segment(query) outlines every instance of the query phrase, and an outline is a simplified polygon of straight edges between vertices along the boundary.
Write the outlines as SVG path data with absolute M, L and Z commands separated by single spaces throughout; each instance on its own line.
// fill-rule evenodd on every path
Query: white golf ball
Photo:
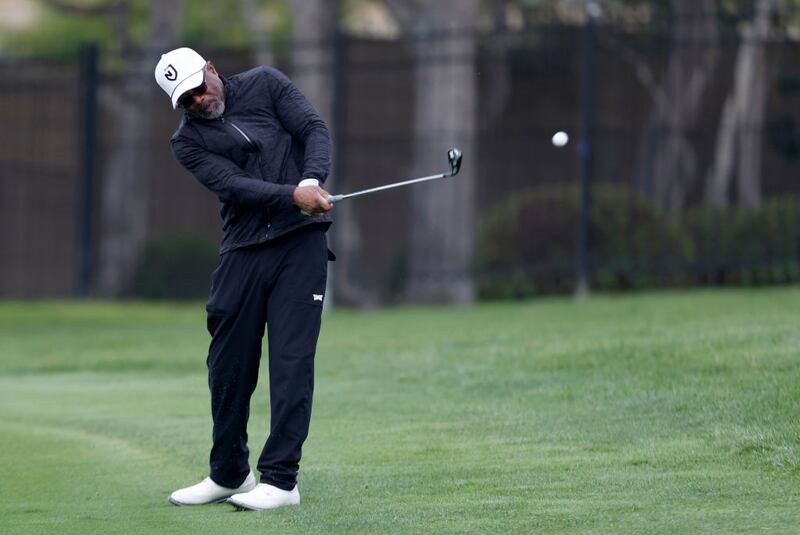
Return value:
M 562 147 L 566 145 L 569 141 L 569 137 L 567 133 L 563 131 L 557 131 L 552 137 L 552 144 L 557 147 Z

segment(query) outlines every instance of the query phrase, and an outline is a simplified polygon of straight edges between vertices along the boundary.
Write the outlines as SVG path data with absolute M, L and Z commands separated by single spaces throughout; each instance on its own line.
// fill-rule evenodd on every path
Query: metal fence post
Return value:
M 582 124 L 578 150 L 580 160 L 581 180 L 576 266 L 576 280 L 575 295 L 579 297 L 588 295 L 590 291 L 590 260 L 589 256 L 591 189 L 592 161 L 593 104 L 594 48 L 594 19 L 599 13 L 599 7 L 595 4 L 589 3 L 586 8 L 586 17 L 583 29 L 583 52 L 581 72 Z
M 334 37 L 334 49 L 332 67 L 333 95 L 332 116 L 332 136 L 334 145 L 332 170 L 333 180 L 325 185 L 327 191 L 333 191 L 344 172 L 344 146 L 347 88 L 346 76 L 347 72 L 347 37 L 341 28 L 337 27 Z M 326 311 L 336 306 L 336 272 L 337 268 L 334 263 L 328 263 L 328 280 L 325 303 Z M 330 233 L 328 239 L 332 241 L 331 246 L 335 249 L 336 245 L 334 234 Z
M 78 139 L 82 142 L 81 157 L 82 179 L 80 183 L 79 234 L 79 270 L 78 293 L 80 297 L 87 297 L 91 290 L 93 275 L 93 251 L 94 198 L 93 191 L 95 179 L 95 170 L 97 147 L 96 125 L 97 121 L 97 89 L 99 78 L 99 46 L 95 43 L 91 43 L 82 48 L 80 75 L 81 79 L 82 121 L 79 126 Z

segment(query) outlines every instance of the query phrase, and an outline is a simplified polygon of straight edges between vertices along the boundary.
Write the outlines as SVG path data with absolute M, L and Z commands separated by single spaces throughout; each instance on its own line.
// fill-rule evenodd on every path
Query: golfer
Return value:
M 314 360 L 321 319 L 329 256 L 325 234 L 331 222 L 327 192 L 316 184 L 323 184 L 329 172 L 331 144 L 327 127 L 300 91 L 278 69 L 260 67 L 226 78 L 194 50 L 182 47 L 164 54 L 155 68 L 155 80 L 170 97 L 173 107 L 184 109 L 183 118 L 170 143 L 177 161 L 220 199 L 223 233 L 218 268 L 213 272 L 207 309 L 207 325 L 211 338 L 207 361 L 213 428 L 209 477 L 195 485 L 175 491 L 168 500 L 175 505 L 197 505 L 227 501 L 241 509 L 260 510 L 300 504 L 297 482 L 301 449 L 309 430 L 314 380 Z M 247 428 L 250 400 L 257 383 L 265 324 L 268 332 L 271 429 L 256 466 L 261 477 L 258 485 L 249 465 Z M 304 178 L 316 185 L 297 187 Z

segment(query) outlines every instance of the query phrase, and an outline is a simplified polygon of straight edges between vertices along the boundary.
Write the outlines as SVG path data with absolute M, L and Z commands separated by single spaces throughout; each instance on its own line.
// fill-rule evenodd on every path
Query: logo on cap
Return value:
M 170 81 L 175 81 L 177 78 L 177 72 L 175 68 L 174 68 L 172 64 L 171 64 L 169 65 L 168 65 L 165 71 L 165 78 Z

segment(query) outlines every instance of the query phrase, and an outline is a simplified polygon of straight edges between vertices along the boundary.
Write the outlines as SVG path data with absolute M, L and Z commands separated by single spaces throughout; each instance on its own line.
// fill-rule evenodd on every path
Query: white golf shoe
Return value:
M 259 511 L 259 510 L 272 509 L 284 506 L 298 505 L 300 502 L 300 495 L 296 485 L 291 491 L 283 490 L 268 484 L 260 483 L 252 490 L 248 492 L 236 494 L 228 498 L 227 502 L 233 505 L 238 509 L 243 509 Z
M 168 498 L 169 502 L 175 505 L 180 506 L 200 505 L 223 502 L 231 496 L 238 493 L 247 492 L 255 488 L 256 484 L 256 480 L 254 474 L 250 472 L 244 482 L 238 488 L 231 488 L 223 487 L 214 482 L 209 476 L 198 484 L 175 491 Z

